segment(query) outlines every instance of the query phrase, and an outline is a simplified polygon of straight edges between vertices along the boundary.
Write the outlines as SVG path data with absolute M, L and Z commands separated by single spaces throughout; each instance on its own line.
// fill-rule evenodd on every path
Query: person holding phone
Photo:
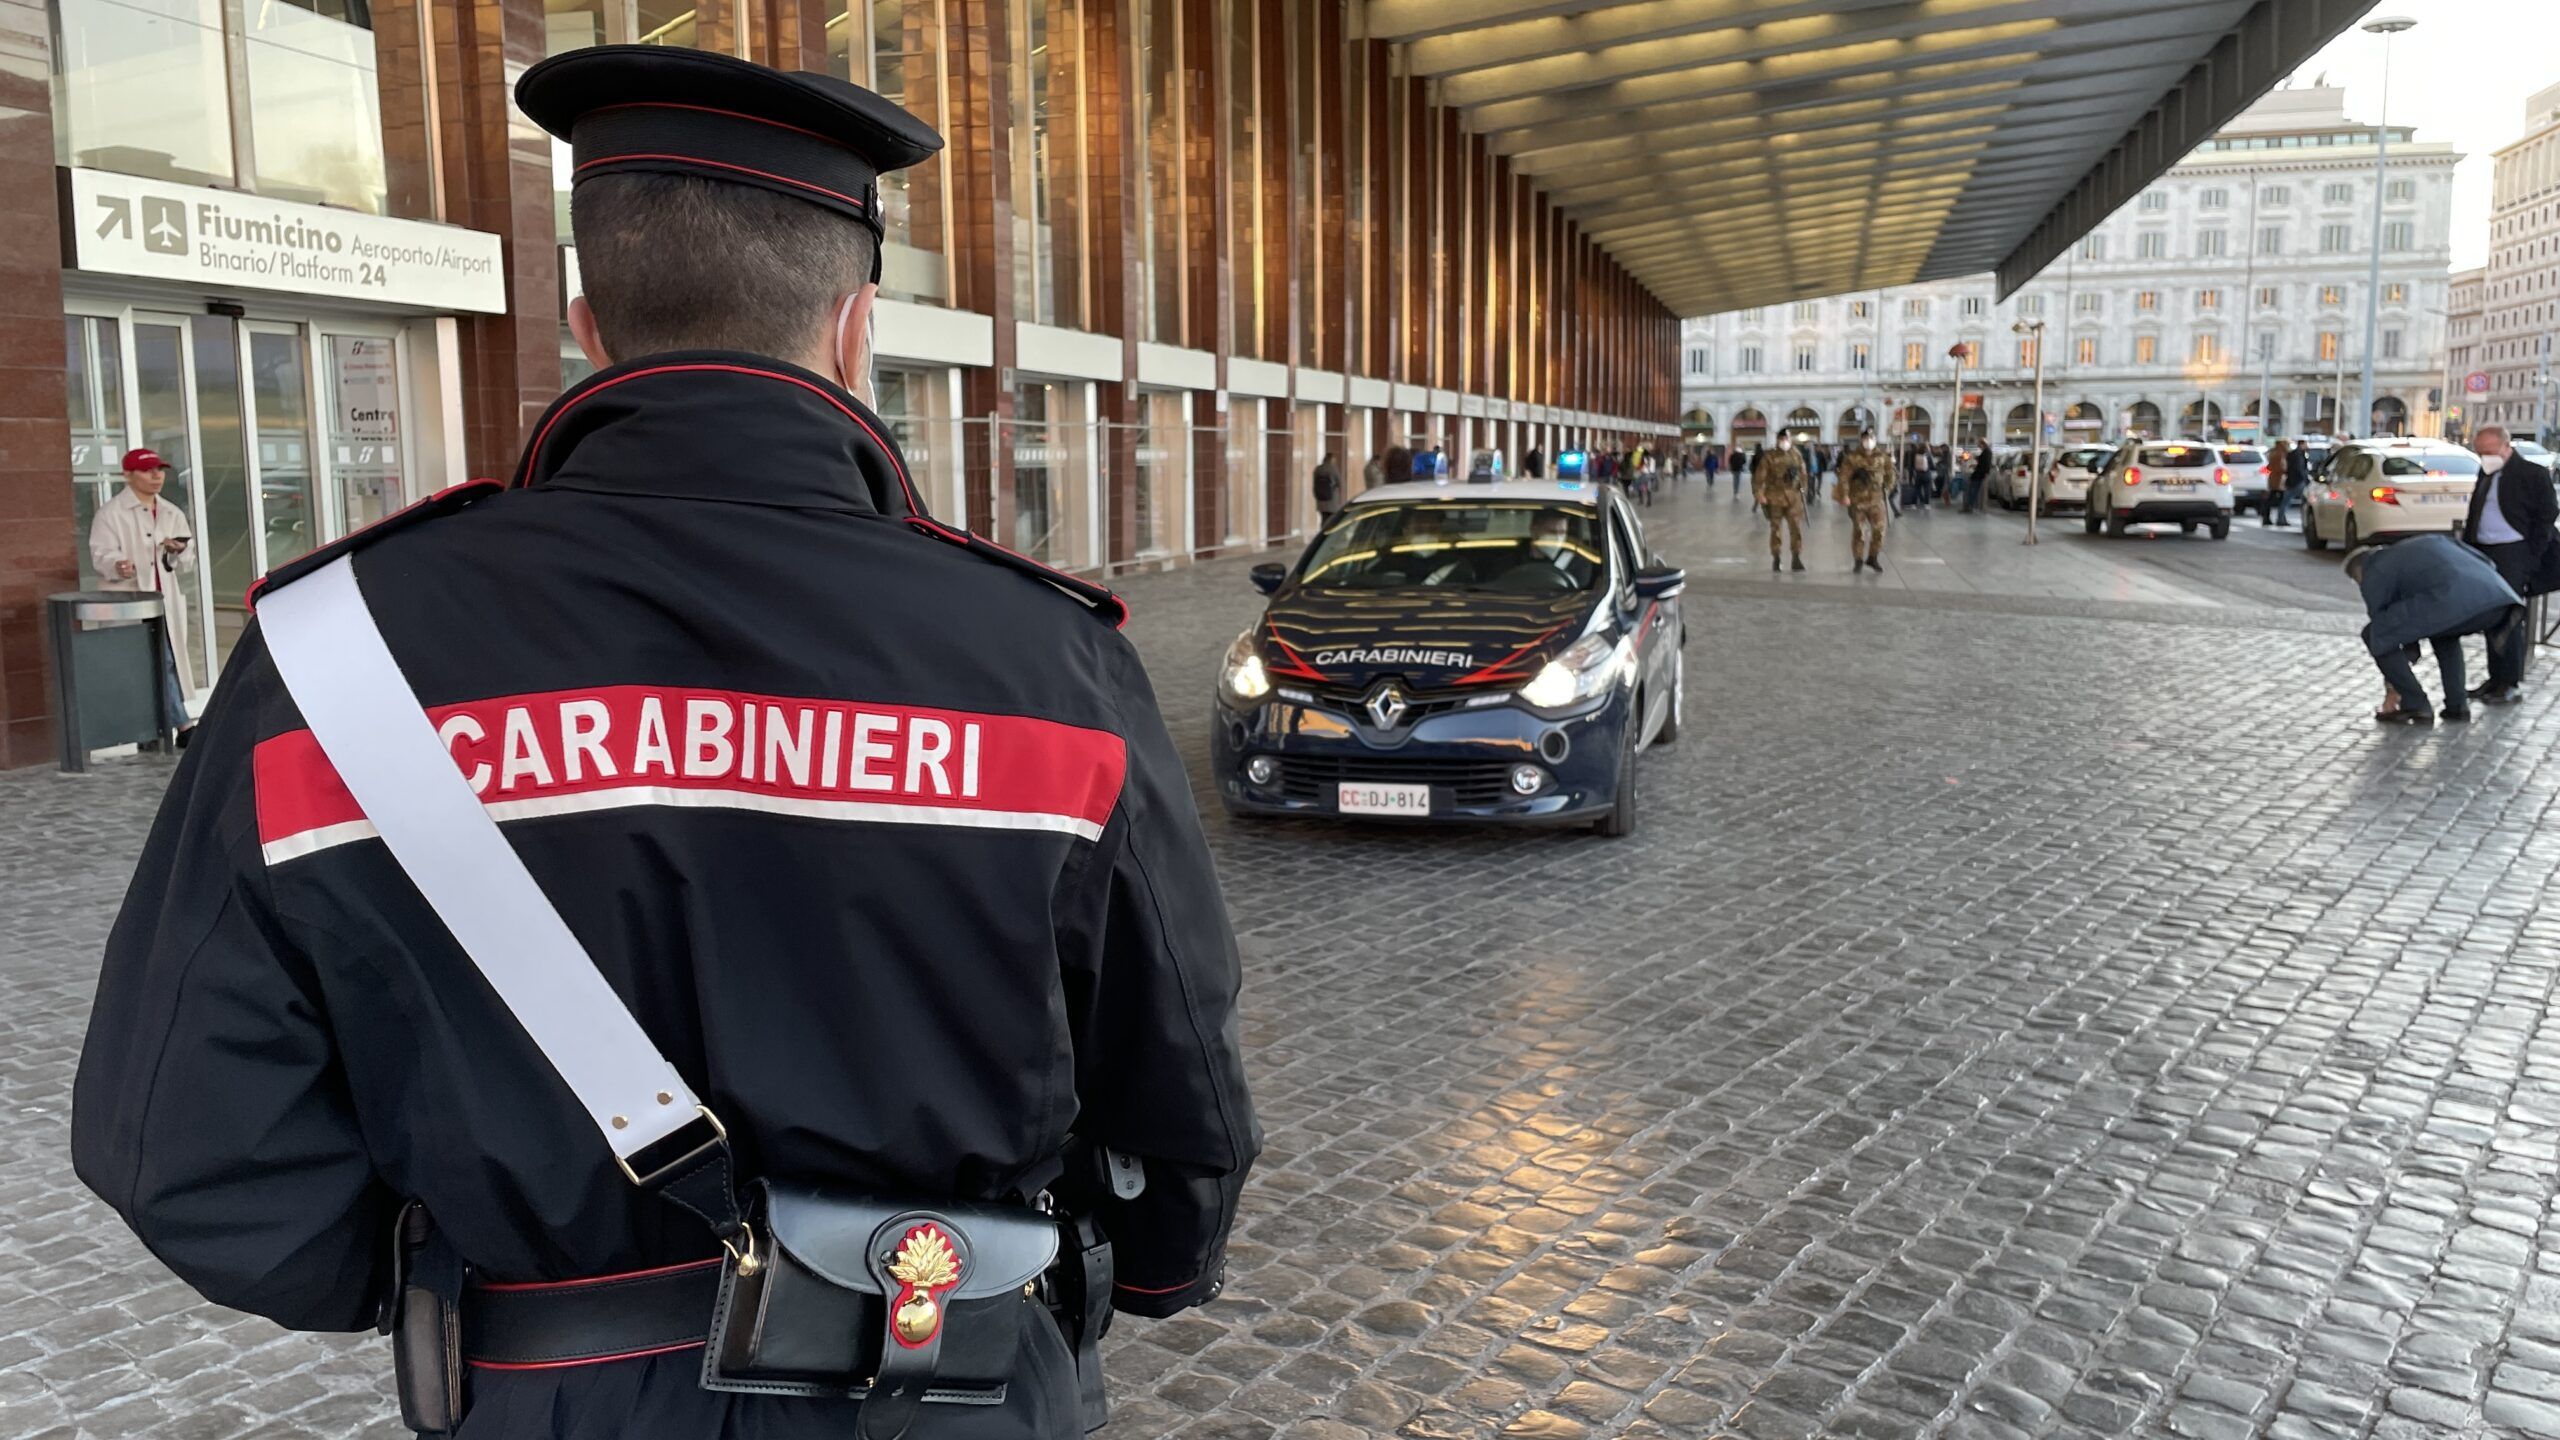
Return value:
M 128 450 L 121 462 L 125 487 L 98 509 L 89 533 L 90 558 L 106 590 L 153 593 L 163 600 L 167 646 L 161 658 L 162 682 L 182 745 L 194 724 L 188 705 L 191 690 L 185 668 L 177 662 L 189 642 L 185 576 L 193 570 L 191 524 L 182 509 L 162 496 L 171 472 L 165 460 L 150 448 Z

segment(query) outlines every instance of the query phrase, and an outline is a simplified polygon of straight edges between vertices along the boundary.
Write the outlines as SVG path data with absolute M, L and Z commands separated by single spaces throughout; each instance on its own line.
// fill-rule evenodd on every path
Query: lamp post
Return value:
M 1960 439 L 1960 417 L 1962 406 L 1962 372 L 1965 362 L 1970 356 L 1970 345 L 1960 341 L 1947 352 L 1953 363 L 1954 377 L 1951 395 L 1950 424 L 1946 445 L 1950 469 L 1954 466 Z
M 2045 322 L 2038 320 L 2013 323 L 2013 333 L 2029 339 L 2034 351 L 2034 386 L 2029 483 L 2028 523 L 2025 545 L 2038 544 L 2037 525 L 2044 467 L 2045 415 L 2042 407 L 2044 392 L 2044 350 L 2042 344 Z
M 2371 432 L 2383 234 L 2383 207 L 2387 189 L 2388 113 L 2391 38 L 2414 27 L 2416 21 L 2402 16 L 2384 16 L 2364 23 L 2362 30 L 2384 36 L 2382 76 L 2381 118 L 2377 126 L 2376 188 L 2373 212 L 2373 231 L 2368 281 L 2367 310 L 2358 433 Z

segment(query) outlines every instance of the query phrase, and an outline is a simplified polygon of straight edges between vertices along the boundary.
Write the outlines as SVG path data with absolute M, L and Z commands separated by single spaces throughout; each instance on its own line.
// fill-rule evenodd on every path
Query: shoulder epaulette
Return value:
M 937 522 L 925 516 L 912 514 L 903 518 L 910 527 L 994 563 L 1041 580 L 1079 601 L 1117 628 L 1124 626 L 1129 614 L 1126 604 L 1115 592 L 1097 583 L 1057 569 L 993 543 L 973 533 Z
M 456 512 L 506 489 L 497 480 L 477 479 L 446 488 L 277 567 L 251 585 L 246 598 L 252 610 L 262 595 L 319 569 L 337 559 L 420 522 Z

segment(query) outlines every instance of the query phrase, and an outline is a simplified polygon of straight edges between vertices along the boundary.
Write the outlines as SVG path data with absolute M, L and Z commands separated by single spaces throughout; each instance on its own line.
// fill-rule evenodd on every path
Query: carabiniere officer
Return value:
M 1109 591 L 1001 551 L 927 517 L 889 430 L 859 399 L 882 238 L 876 177 L 932 155 L 941 139 L 907 112 L 845 81 L 676 48 L 596 47 L 536 64 L 518 86 L 523 112 L 575 148 L 574 229 L 586 287 L 569 325 L 598 370 L 542 416 L 512 477 L 450 491 L 268 577 L 263 602 L 341 558 L 450 756 L 610 987 L 725 1130 L 738 1180 L 884 1206 L 977 1203 L 1055 1217 L 1071 1233 L 1015 1334 L 966 1333 L 951 1266 L 996 1260 L 921 1222 L 897 1259 L 915 1294 L 895 1309 L 900 1344 L 947 1322 L 940 1355 L 1014 1346 L 1006 1383 L 857 1429 L 863 1374 L 832 1399 L 709 1388 L 703 1350 L 724 1247 L 695 1212 L 636 1182 L 351 800 L 250 625 L 166 797 L 109 944 L 74 1098 L 76 1170 L 168 1266 L 210 1300 L 303 1330 L 356 1331 L 400 1319 L 401 1394 L 412 1428 L 485 1440 L 522 1438 L 1073 1437 L 1087 1428 L 1096 1342 L 1110 1310 L 1162 1317 L 1214 1298 L 1244 1176 L 1261 1143 L 1239 1059 L 1237 953 L 1184 773 Z M 646 1318 L 652 1343 L 612 1348 Z

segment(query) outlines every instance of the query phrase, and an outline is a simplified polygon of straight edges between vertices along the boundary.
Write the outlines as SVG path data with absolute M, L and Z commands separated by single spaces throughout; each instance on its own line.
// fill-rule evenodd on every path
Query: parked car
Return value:
M 2057 453 L 2047 467 L 2040 506 L 2045 511 L 2085 509 L 2090 485 L 2112 450 L 2101 443 L 2070 446 Z
M 2274 485 L 2267 453 L 2255 445 L 2224 444 L 2217 447 L 2231 474 L 2231 485 L 2235 511 L 2255 512 L 2262 520 L 2272 514 Z
M 2227 539 L 2232 516 L 2231 472 L 2215 446 L 2197 442 L 2125 440 L 2108 456 L 2091 488 L 2083 519 L 2086 533 L 2122 536 L 2132 524 L 2174 523 L 2190 535 L 2200 526 L 2209 526 L 2214 540 Z
M 2336 543 L 2350 549 L 2368 541 L 2382 541 L 2413 533 L 2459 529 L 2467 515 L 2469 499 L 2479 477 L 2478 457 L 2460 446 L 2443 440 L 2397 438 L 2354 442 L 2339 448 L 2322 476 L 2313 483 L 2304 508 L 2303 531 L 2307 547 L 2318 552 Z

